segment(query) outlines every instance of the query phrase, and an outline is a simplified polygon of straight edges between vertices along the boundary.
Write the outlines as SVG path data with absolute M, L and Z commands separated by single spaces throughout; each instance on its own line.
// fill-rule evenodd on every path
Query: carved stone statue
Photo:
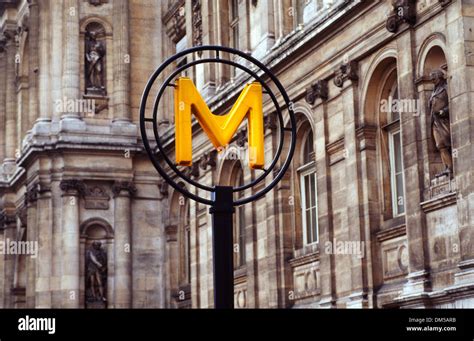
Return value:
M 436 70 L 430 73 L 431 80 L 435 84 L 435 88 L 432 93 L 429 101 L 431 117 L 431 122 L 432 134 L 437 148 L 441 155 L 442 161 L 446 169 L 439 175 L 447 175 L 452 176 L 453 164 L 451 150 L 451 137 L 449 111 L 449 97 L 447 91 L 447 83 L 445 79 L 444 74 L 441 70 Z
M 106 302 L 106 298 L 107 266 L 107 256 L 105 251 L 102 247 L 101 242 L 97 241 L 93 241 L 92 245 L 86 252 L 86 298 L 88 302 L 92 302 L 97 301 Z
M 91 29 L 86 32 L 86 49 L 85 53 L 86 69 L 86 92 L 94 94 L 105 95 L 105 75 L 104 58 L 106 53 L 105 44 L 104 42 L 98 39 L 98 31 Z

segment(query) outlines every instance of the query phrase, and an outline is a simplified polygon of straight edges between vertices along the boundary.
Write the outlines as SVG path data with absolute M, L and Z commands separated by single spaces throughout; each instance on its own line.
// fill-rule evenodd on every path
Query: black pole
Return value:
M 233 259 L 233 188 L 226 186 L 216 186 L 214 192 L 212 192 L 212 198 L 213 204 L 210 210 L 212 217 L 213 255 L 214 279 L 214 307 L 218 309 L 232 309 L 234 306 L 234 282 Z

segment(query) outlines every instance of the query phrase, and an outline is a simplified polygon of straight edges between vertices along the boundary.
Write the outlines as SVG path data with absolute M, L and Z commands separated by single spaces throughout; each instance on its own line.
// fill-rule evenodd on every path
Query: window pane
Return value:
M 312 131 L 310 131 L 306 139 L 303 152 L 303 163 L 306 164 L 307 164 L 313 161 L 314 147 L 314 142 L 313 135 Z
M 396 175 L 397 196 L 397 213 L 400 214 L 404 213 L 404 197 L 403 174 L 401 173 Z
M 309 193 L 310 186 L 310 182 L 308 176 L 305 176 L 304 179 L 304 188 L 305 194 L 304 192 L 305 198 L 305 202 L 304 209 L 310 207 L 310 191 Z
M 394 154 L 395 153 L 394 157 L 395 161 L 395 172 L 397 173 L 402 172 L 402 156 L 401 149 L 400 132 L 398 132 L 393 135 Z
M 316 221 L 317 216 L 316 207 L 315 207 L 311 209 L 312 213 L 311 214 L 312 218 L 311 229 L 312 237 L 311 242 L 316 242 L 317 240 L 317 219 Z
M 307 243 L 311 243 L 312 239 L 311 238 L 311 212 L 310 210 L 306 210 L 306 241 Z
M 315 178 L 314 174 L 310 174 L 309 177 L 311 181 L 310 192 L 311 190 L 311 199 L 309 208 L 310 207 L 314 207 L 316 204 L 316 191 Z

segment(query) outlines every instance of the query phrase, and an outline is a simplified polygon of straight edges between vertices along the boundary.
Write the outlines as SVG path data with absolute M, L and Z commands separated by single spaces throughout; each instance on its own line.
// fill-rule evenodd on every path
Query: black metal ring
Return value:
M 184 195 L 193 200 L 208 205 L 212 205 L 214 201 L 197 196 L 177 184 L 164 170 L 154 156 L 153 151 L 148 141 L 148 137 L 146 133 L 146 122 L 145 115 L 147 98 L 156 78 L 160 75 L 163 70 L 176 60 L 187 54 L 202 51 L 221 51 L 240 56 L 258 67 L 274 82 L 282 96 L 288 109 L 291 127 L 291 141 L 288 153 L 287 158 L 277 174 L 273 179 L 270 184 L 260 191 L 248 197 L 234 201 L 232 205 L 236 206 L 251 202 L 260 198 L 270 191 L 280 180 L 288 168 L 294 153 L 296 142 L 296 122 L 292 104 L 282 85 L 273 73 L 264 65 L 254 58 L 240 51 L 231 48 L 219 46 L 200 46 L 185 50 L 167 59 L 152 75 L 149 79 L 142 95 L 140 110 L 140 126 L 143 143 L 151 161 L 159 173 L 171 186 Z M 279 156 L 274 158 L 272 164 L 258 180 L 260 181 L 267 176 L 274 167 L 279 158 L 284 142 L 284 132 L 289 128 L 284 128 L 283 119 L 280 108 L 272 91 L 267 91 L 274 101 L 280 121 L 280 135 Z M 269 88 L 264 81 L 255 73 L 241 65 L 231 61 L 216 58 L 205 60 L 211 62 L 222 62 L 242 69 L 260 82 L 268 90 Z M 161 145 L 156 127 L 156 111 L 154 110 L 153 120 L 154 135 L 157 140 L 157 145 Z M 176 174 L 180 176 L 187 181 L 191 180 L 190 184 L 197 183 L 184 175 L 176 168 Z M 245 189 L 255 185 L 254 180 L 248 184 L 239 188 L 235 188 L 235 191 Z M 194 65 L 199 64 L 199 59 L 183 66 L 181 68 L 185 69 Z M 206 190 L 214 191 L 213 188 L 206 186 Z M 168 77 L 168 85 L 172 78 Z M 157 107 L 157 102 L 155 101 L 154 109 Z M 159 93 L 157 100 L 162 97 Z M 167 157 L 160 147 L 163 155 Z M 160 90 L 164 89 L 163 84 Z M 199 189 L 203 186 L 199 184 Z
M 270 96 L 277 111 L 280 123 L 280 143 L 271 164 L 259 177 L 244 185 L 233 188 L 233 192 L 238 192 L 253 187 L 263 180 L 271 171 L 279 160 L 284 142 L 284 122 L 282 114 L 275 96 L 273 92 L 263 80 L 263 79 L 246 67 L 231 61 L 221 59 L 217 60 L 209 59 L 201 59 L 186 64 L 180 67 L 171 74 L 167 78 L 160 88 L 154 101 L 153 116 L 153 130 L 157 146 L 161 153 L 163 158 L 170 168 L 180 177 L 187 182 L 194 186 L 210 192 L 214 192 L 214 188 L 198 183 L 178 170 L 175 164 L 173 164 L 163 149 L 158 131 L 157 118 L 158 106 L 165 89 L 168 87 L 172 79 L 187 68 L 200 64 L 208 62 L 213 62 L 227 64 L 241 69 L 260 82 Z

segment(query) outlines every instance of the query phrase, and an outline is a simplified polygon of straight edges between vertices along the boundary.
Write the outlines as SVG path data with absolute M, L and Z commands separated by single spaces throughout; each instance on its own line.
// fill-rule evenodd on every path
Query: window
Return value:
M 231 0 L 230 21 L 231 35 L 231 39 L 230 41 L 233 48 L 238 49 L 239 49 L 239 17 L 238 0 Z
M 404 203 L 404 186 L 403 163 L 402 157 L 401 134 L 399 128 L 394 131 L 389 132 L 389 143 L 390 163 L 391 183 L 392 203 L 393 215 L 396 216 L 403 214 L 405 210 Z
M 234 217 L 234 245 L 236 246 L 234 254 L 234 267 L 236 268 L 244 266 L 246 263 L 246 254 L 245 231 L 245 205 L 240 205 L 242 206 L 237 207 Z M 239 167 L 240 173 L 236 186 L 242 186 L 244 183 L 242 170 Z M 240 197 L 244 197 L 244 193 L 242 191 L 238 193 Z
M 391 193 L 392 211 L 394 217 L 401 215 L 405 212 L 404 195 L 404 182 L 403 165 L 402 150 L 400 126 L 400 106 L 396 104 L 397 105 L 392 106 L 387 114 L 389 122 L 385 128 L 388 134 L 389 163 L 390 171 L 390 183 Z M 389 102 L 398 103 L 399 101 L 398 88 L 396 80 L 390 91 L 390 95 Z
M 305 245 L 318 242 L 318 227 L 317 204 L 317 181 L 315 168 L 314 155 L 313 133 L 310 131 L 304 143 L 303 150 L 303 165 L 298 169 L 300 181 L 301 199 L 303 244 Z

